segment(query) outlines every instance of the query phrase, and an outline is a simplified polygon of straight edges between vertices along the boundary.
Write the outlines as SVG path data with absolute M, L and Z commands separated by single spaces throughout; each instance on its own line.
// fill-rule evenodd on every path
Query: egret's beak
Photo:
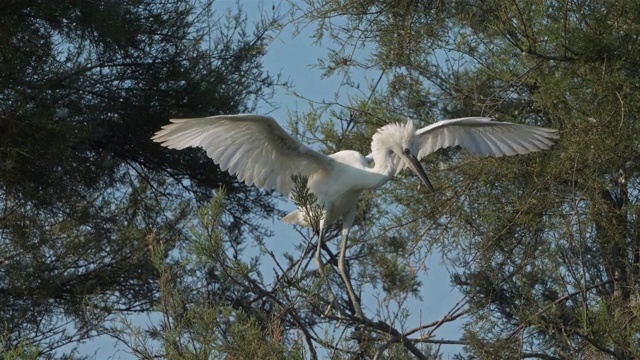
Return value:
M 435 191 L 424 170 L 418 159 L 412 153 L 406 154 L 407 164 L 409 167 L 422 181 L 429 189 L 431 192 L 435 192 Z

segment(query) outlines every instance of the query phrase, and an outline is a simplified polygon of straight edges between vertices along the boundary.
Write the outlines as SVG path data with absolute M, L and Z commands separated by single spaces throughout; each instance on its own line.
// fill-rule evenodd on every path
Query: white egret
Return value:
M 338 220 L 342 219 L 342 241 L 338 263 L 339 270 L 358 317 L 362 318 L 363 314 L 345 270 L 345 256 L 347 235 L 354 221 L 356 204 L 363 190 L 378 188 L 406 167 L 410 168 L 432 192 L 433 188 L 419 160 L 439 149 L 458 145 L 473 153 L 494 156 L 523 154 L 548 149 L 558 137 L 555 130 L 512 123 L 493 121 L 489 118 L 473 117 L 439 121 L 416 131 L 413 122 L 389 124 L 380 128 L 373 136 L 371 146 L 372 153 L 366 157 L 356 151 L 346 150 L 329 155 L 318 153 L 295 139 L 282 129 L 272 117 L 257 115 L 240 114 L 187 119 L 173 119 L 151 138 L 168 148 L 179 149 L 190 147 L 202 147 L 215 163 L 247 184 L 267 189 L 274 189 L 288 197 L 291 193 L 293 184 L 292 175 L 299 174 L 308 177 L 308 187 L 324 210 L 319 225 L 318 243 L 315 255 L 316 262 L 322 274 L 321 252 L 323 229 Z M 282 218 L 285 223 L 308 226 L 305 215 L 300 208 Z

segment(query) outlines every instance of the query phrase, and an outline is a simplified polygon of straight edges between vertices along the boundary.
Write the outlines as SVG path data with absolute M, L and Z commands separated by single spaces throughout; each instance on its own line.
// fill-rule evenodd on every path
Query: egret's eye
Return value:
M 405 148 L 403 152 L 404 152 L 405 155 L 410 155 L 411 153 L 410 149 L 409 148 Z
M 374 161 L 372 160 L 374 159 L 371 159 L 367 158 L 367 167 L 369 168 L 373 168 L 375 165 Z

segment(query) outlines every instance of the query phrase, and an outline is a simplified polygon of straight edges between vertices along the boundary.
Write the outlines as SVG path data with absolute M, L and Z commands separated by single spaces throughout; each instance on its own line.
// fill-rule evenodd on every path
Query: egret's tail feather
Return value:
M 299 210 L 295 210 L 282 218 L 282 221 L 287 224 L 304 226 L 304 227 L 308 226 L 307 222 L 304 220 L 304 216 L 303 215 Z
M 287 224 L 297 224 L 298 216 L 297 210 L 288 214 L 282 218 L 282 221 Z

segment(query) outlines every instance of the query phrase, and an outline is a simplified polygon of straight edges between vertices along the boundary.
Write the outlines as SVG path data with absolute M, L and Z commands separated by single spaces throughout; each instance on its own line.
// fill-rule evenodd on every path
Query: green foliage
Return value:
M 170 117 L 246 112 L 279 80 L 263 72 L 260 64 L 269 31 L 280 26 L 268 19 L 250 34 L 240 13 L 218 18 L 187 0 L 79 3 L 15 2 L 2 6 L 0 72 L 0 319 L 4 325 L 3 356 L 47 357 L 57 347 L 105 332 L 127 344 L 140 358 L 321 358 L 439 358 L 450 344 L 459 359 L 564 358 L 638 358 L 640 278 L 640 162 L 638 158 L 640 60 L 640 5 L 634 1 L 459 1 L 450 3 L 401 0 L 307 0 L 298 25 L 316 25 L 315 41 L 329 43 L 326 56 L 317 63 L 327 76 L 341 75 L 341 90 L 353 90 L 345 102 L 324 102 L 305 114 L 294 114 L 291 124 L 301 138 L 327 152 L 351 148 L 368 154 L 371 136 L 379 126 L 410 117 L 423 126 L 439 118 L 482 115 L 508 121 L 560 129 L 561 141 L 549 152 L 512 158 L 478 159 L 456 149 L 446 149 L 423 160 L 438 191 L 432 195 L 405 175 L 362 198 L 349 238 L 345 269 L 365 310 L 365 318 L 357 318 L 338 272 L 334 241 L 340 234 L 339 225 L 326 228 L 326 278 L 308 266 L 315 246 L 313 232 L 299 231 L 302 238 L 278 240 L 298 243 L 293 253 L 279 256 L 261 244 L 266 231 L 256 221 L 275 212 L 271 202 L 219 170 L 200 151 L 169 152 L 147 140 Z M 409 309 L 409 305 L 431 295 L 425 286 L 432 260 L 439 255 L 450 271 L 452 283 L 462 296 L 445 314 L 433 314 L 430 308 Z M 317 214 L 320 210 L 303 177 L 297 177 L 293 200 Z M 154 310 L 160 318 L 149 330 L 128 322 L 127 313 Z M 203 205 L 223 185 L 227 190 L 193 218 L 185 188 Z M 465 331 L 459 338 L 440 339 L 441 326 L 453 322 Z M 107 325 L 113 313 L 124 314 L 120 325 Z M 368 82 L 360 85 L 355 74 L 364 71 Z M 326 283 L 335 291 L 335 300 L 325 293 Z M 72 324 L 77 332 L 58 331 Z M 247 256 L 248 247 L 260 254 Z
M 270 200 L 222 172 L 201 152 L 174 153 L 148 140 L 170 117 L 251 111 L 259 99 L 268 99 L 270 88 L 279 80 L 263 71 L 261 61 L 274 19 L 265 18 L 252 32 L 240 10 L 217 15 L 211 3 L 182 0 L 114 0 L 85 2 L 11 1 L 0 4 L 0 207 L 0 322 L 8 332 L 3 345 L 11 349 L 23 343 L 33 344 L 42 357 L 52 356 L 55 349 L 99 335 L 102 324 L 115 312 L 147 312 L 158 298 L 157 271 L 150 260 L 148 241 L 154 233 L 164 241 L 167 257 L 184 239 L 194 198 L 198 204 L 209 199 L 216 187 L 227 186 L 230 205 L 225 209 L 224 228 L 235 239 L 248 232 L 258 237 L 266 232 L 258 223 L 244 221 L 271 215 L 275 210 Z
M 527 156 L 499 159 L 477 159 L 455 149 L 442 150 L 425 161 L 438 193 L 430 195 L 415 186 L 414 180 L 401 178 L 377 191 L 360 216 L 367 219 L 371 236 L 357 243 L 366 242 L 366 256 L 357 250 L 351 265 L 356 288 L 381 284 L 385 297 L 381 309 L 410 294 L 423 296 L 430 291 L 407 279 L 429 276 L 426 255 L 440 252 L 452 275 L 452 282 L 463 295 L 465 336 L 452 342 L 466 344 L 462 358 L 638 358 L 637 340 L 639 323 L 635 315 L 639 293 L 638 218 L 640 171 L 638 165 L 638 95 L 640 46 L 639 5 L 633 1 L 572 2 L 498 1 L 437 2 L 348 0 L 344 1 L 307 0 L 304 19 L 316 26 L 316 41 L 330 44 L 328 54 L 317 64 L 327 74 L 345 76 L 344 86 L 363 96 L 351 96 L 348 103 L 312 110 L 312 119 L 328 114 L 333 120 L 329 131 L 309 120 L 307 139 L 325 137 L 325 149 L 366 149 L 372 133 L 382 124 L 411 117 L 421 126 L 440 118 L 484 115 L 507 121 L 560 129 L 561 141 L 551 151 Z M 365 91 L 352 77 L 363 71 L 370 78 Z M 296 117 L 304 125 L 308 115 Z
M 256 297 L 250 298 L 252 294 L 246 291 L 237 291 L 232 288 L 217 289 L 226 286 L 243 286 L 242 281 L 254 281 L 261 276 L 256 268 L 257 264 L 244 262 L 241 258 L 241 253 L 232 240 L 224 233 L 222 219 L 227 203 L 223 192 L 218 192 L 209 205 L 198 210 L 198 220 L 188 239 L 185 251 L 174 255 L 175 260 L 167 262 L 165 245 L 158 237 L 150 240 L 151 256 L 159 274 L 160 299 L 154 309 L 161 319 L 158 323 L 146 329 L 123 320 L 121 326 L 111 329 L 115 337 L 128 340 L 124 341 L 138 357 L 145 358 L 196 359 L 253 359 L 304 359 L 304 354 L 299 343 L 285 332 L 286 325 L 270 305 L 263 306 L 269 300 Z
M 291 199 L 299 208 L 303 210 L 304 221 L 312 226 L 315 232 L 319 232 L 319 225 L 323 215 L 323 209 L 322 204 L 318 204 L 316 195 L 311 192 L 307 185 L 308 183 L 308 177 L 297 174 L 292 175 L 293 185 Z
M 17 344 L 7 344 L 6 338 L 8 337 L 4 333 L 1 339 L 0 337 L 0 355 L 2 359 L 9 360 L 35 360 L 39 358 L 40 351 L 33 346 L 24 342 L 21 342 Z

